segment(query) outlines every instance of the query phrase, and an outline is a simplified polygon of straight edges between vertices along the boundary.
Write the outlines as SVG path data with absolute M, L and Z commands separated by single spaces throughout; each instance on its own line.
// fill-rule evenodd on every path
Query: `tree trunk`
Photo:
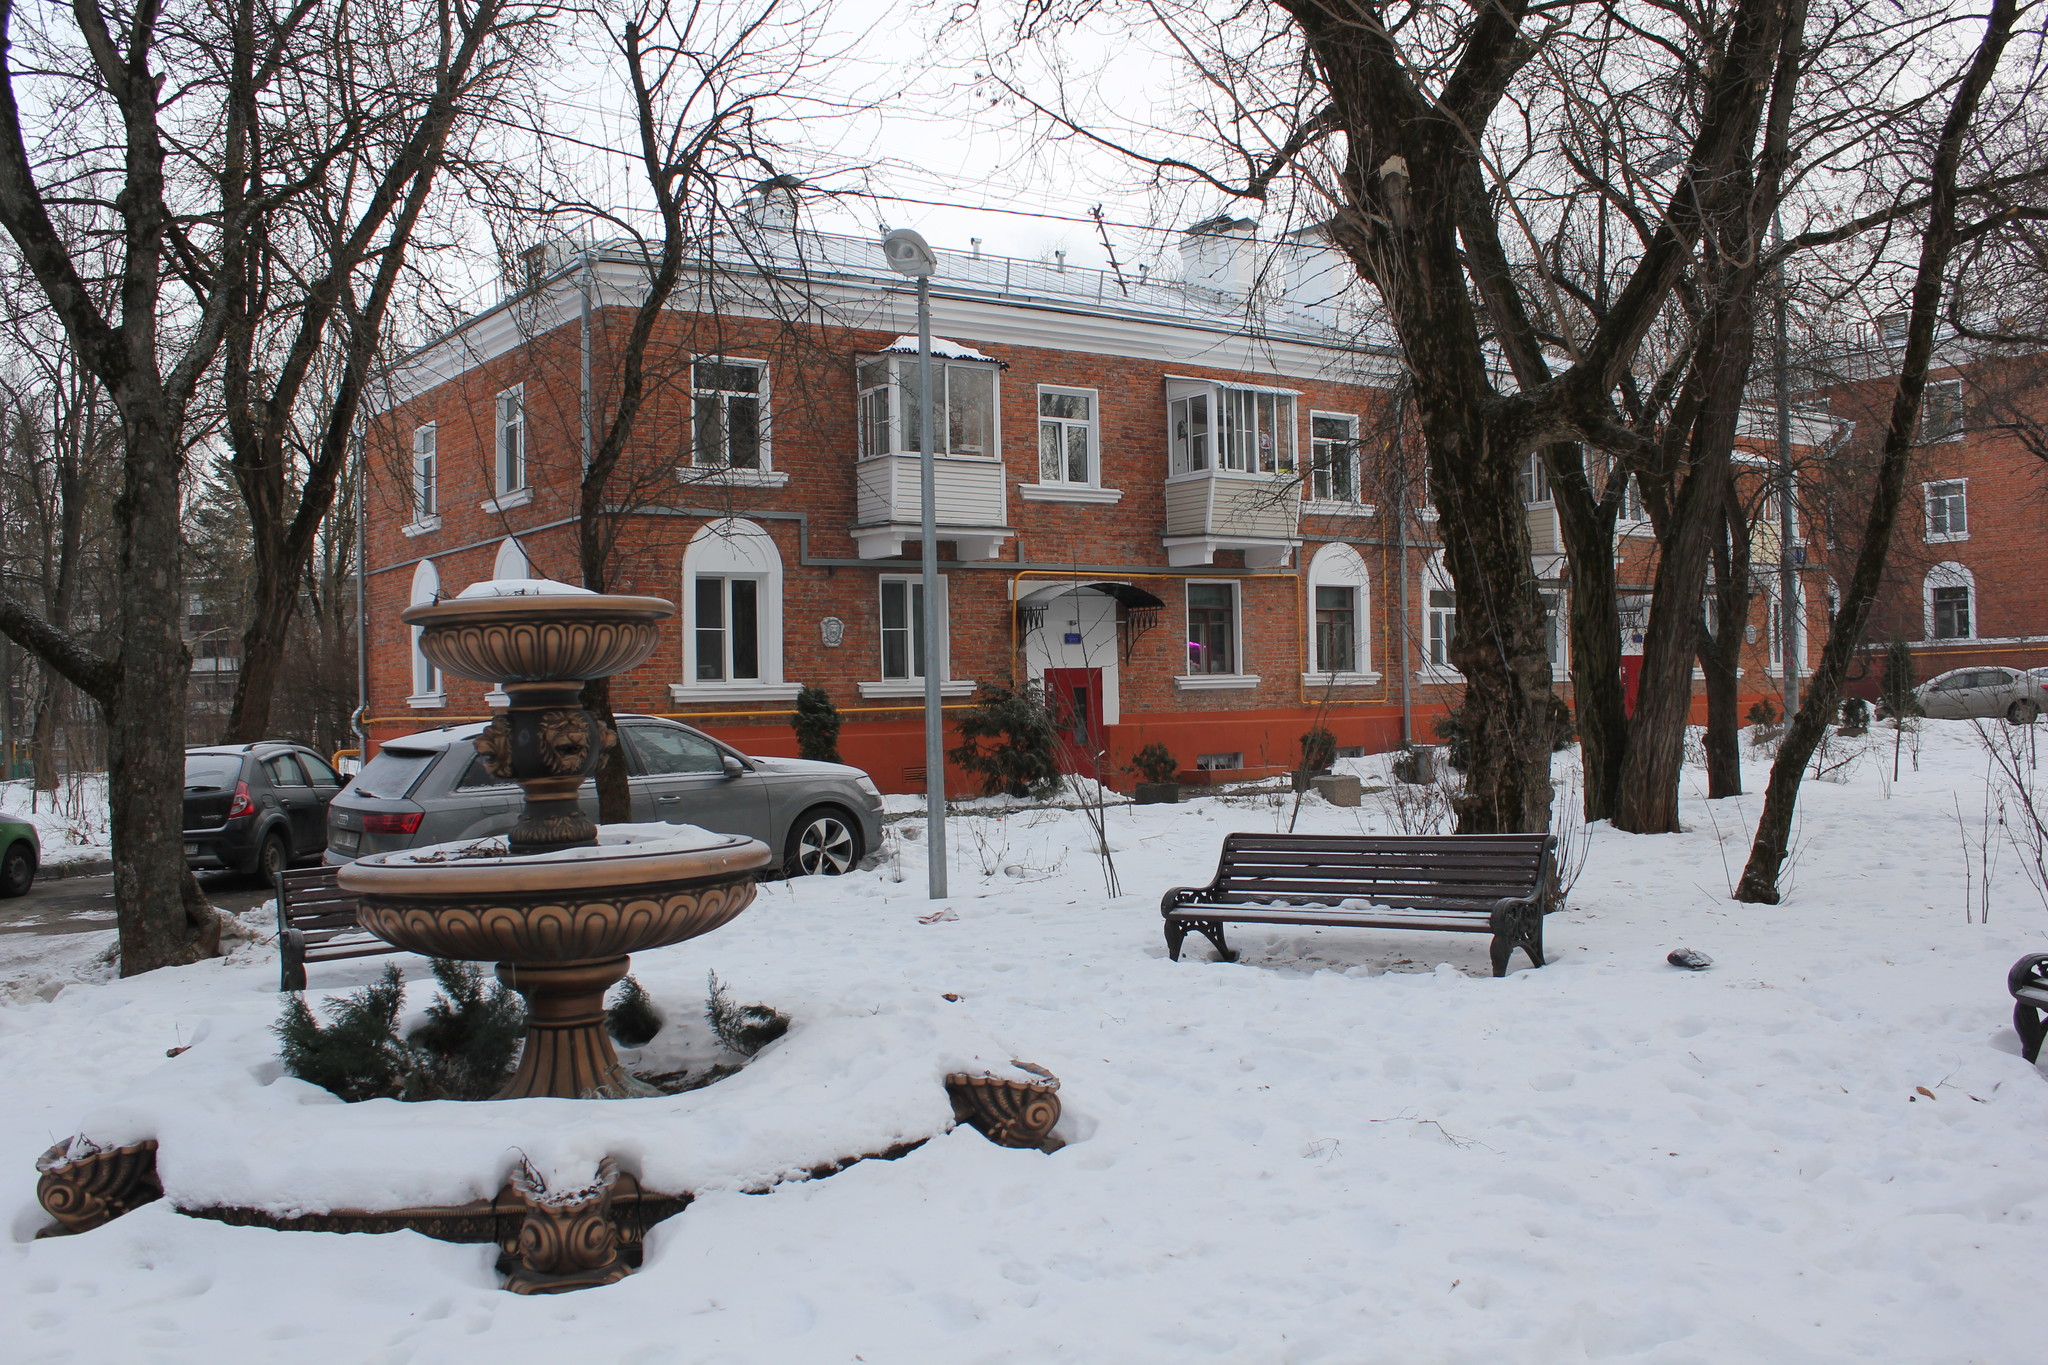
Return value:
M 1749 370 L 1753 266 L 1744 266 L 1723 282 L 1726 289 L 1700 350 L 1711 366 L 1689 440 L 1689 469 L 1675 499 L 1658 561 L 1635 708 L 1630 720 L 1628 749 L 1613 819 L 1615 827 L 1636 833 L 1679 832 L 1678 790 L 1693 694 L 1692 676 L 1702 600 L 1710 557 L 1709 527 L 1719 525 L 1744 384 Z
M 141 404 L 120 403 L 128 420 L 124 487 L 115 511 L 122 539 L 118 565 L 120 641 L 118 655 L 119 685 L 101 701 L 108 726 L 108 790 L 121 975 L 126 976 L 219 955 L 220 922 L 205 900 L 187 900 L 188 886 L 195 890 L 185 862 L 182 837 L 183 727 L 189 660 L 182 639 L 180 483 L 184 459 L 174 439 L 151 419 L 161 409 L 146 400 Z
M 1626 693 L 1622 678 L 1613 510 L 1604 508 L 1587 481 L 1582 449 L 1573 445 L 1553 470 L 1554 497 L 1567 556 L 1568 611 L 1575 718 L 1580 741 L 1583 776 L 1583 816 L 1588 822 L 1611 818 L 1627 745 Z
M 623 746 L 621 739 L 602 750 L 594 776 L 597 789 L 600 824 L 627 823 L 633 819 L 631 792 Z M 617 726 L 610 699 L 610 677 L 586 680 L 581 693 L 581 703 L 609 731 L 616 735 Z
M 253 609 L 242 636 L 242 653 L 236 687 L 222 742 L 232 744 L 251 743 L 272 737 L 269 733 L 274 702 L 287 651 L 292 643 L 290 628 L 299 596 L 295 588 L 285 589 L 274 571 L 265 572 L 266 555 L 257 555 L 257 577 L 252 589 Z
M 1743 792 L 1740 757 L 1739 662 L 1749 614 L 1750 539 L 1747 515 L 1730 470 L 1726 483 L 1719 533 L 1714 544 L 1716 630 L 1701 630 L 1699 660 L 1705 678 L 1707 699 L 1706 755 L 1709 800 L 1738 795 Z
M 1464 678 L 1465 696 L 1460 713 L 1471 739 L 1471 756 L 1459 805 L 1459 833 L 1547 832 L 1551 818 L 1550 744 L 1551 670 L 1540 603 L 1532 576 L 1525 509 L 1520 499 L 1516 461 L 1499 453 L 1483 460 L 1484 436 L 1475 441 L 1465 424 L 1484 430 L 1472 411 L 1443 403 L 1437 410 L 1451 422 L 1432 423 L 1429 403 L 1421 401 L 1425 430 L 1436 424 L 1439 431 L 1430 442 L 1432 483 L 1437 488 L 1446 558 L 1456 590 L 1457 613 L 1449 657 Z
M 1743 902 L 1775 904 L 1780 900 L 1778 878 L 1788 851 L 1798 789 L 1807 764 L 1836 711 L 1847 666 L 1864 633 L 1880 587 L 1906 482 L 1941 301 L 1943 278 L 1957 240 L 1957 178 L 1963 140 L 2011 34 L 2016 12 L 2015 0 L 1994 0 L 1984 35 L 1946 117 L 1929 173 L 1930 202 L 1913 289 L 1906 339 L 1872 501 L 1852 575 L 1798 712 L 1791 718 L 1772 767 L 1763 810 L 1735 897 Z

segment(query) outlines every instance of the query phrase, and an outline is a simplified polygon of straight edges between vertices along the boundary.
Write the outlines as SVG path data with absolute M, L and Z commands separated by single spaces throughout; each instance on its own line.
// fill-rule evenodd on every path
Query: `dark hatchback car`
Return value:
M 618 726 L 627 762 L 633 821 L 683 823 L 760 839 L 781 856 L 785 872 L 836 875 L 847 871 L 880 846 L 882 802 L 873 782 L 860 769 L 840 764 L 747 755 L 687 726 L 654 717 L 621 715 Z M 485 726 L 468 724 L 393 739 L 383 745 L 331 811 L 326 862 L 334 864 L 372 853 L 503 834 L 513 828 L 523 797 L 518 787 L 488 774 L 471 741 Z M 580 794 L 582 807 L 593 819 L 597 815 L 595 784 L 586 780 Z
M 345 782 L 323 758 L 302 746 L 273 741 L 242 745 L 195 748 L 186 750 L 184 800 L 184 850 L 188 866 L 198 870 L 224 869 L 271 878 L 295 860 L 317 856 L 325 849 L 328 807 Z

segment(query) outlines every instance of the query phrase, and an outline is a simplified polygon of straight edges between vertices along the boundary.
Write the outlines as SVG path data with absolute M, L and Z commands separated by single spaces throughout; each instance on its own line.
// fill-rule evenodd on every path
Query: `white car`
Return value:
M 1977 665 L 1945 672 L 1914 689 L 1923 714 L 1931 718 L 1954 719 L 2002 718 L 2013 724 L 2030 724 L 2048 708 L 2048 669 L 2037 669 L 2027 673 L 2003 666 Z

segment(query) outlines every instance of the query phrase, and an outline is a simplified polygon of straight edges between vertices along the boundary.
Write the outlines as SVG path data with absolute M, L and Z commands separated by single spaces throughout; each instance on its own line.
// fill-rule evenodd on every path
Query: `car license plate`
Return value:
M 184 846 L 184 855 L 191 858 L 199 855 L 199 846 L 195 843 L 186 843 Z
M 353 831 L 335 831 L 330 834 L 329 842 L 336 851 L 346 853 L 352 853 L 358 848 L 360 837 L 358 833 Z

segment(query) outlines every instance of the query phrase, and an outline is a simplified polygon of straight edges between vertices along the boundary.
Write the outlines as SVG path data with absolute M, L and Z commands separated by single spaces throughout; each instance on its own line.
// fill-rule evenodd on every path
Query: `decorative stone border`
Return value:
M 984 1074 L 952 1073 L 944 1079 L 957 1121 L 970 1124 L 999 1146 L 1054 1151 L 1065 1144 L 1051 1132 L 1061 1116 L 1058 1077 L 1036 1064 L 1013 1060 L 1011 1065 L 1038 1078 L 1030 1081 Z

